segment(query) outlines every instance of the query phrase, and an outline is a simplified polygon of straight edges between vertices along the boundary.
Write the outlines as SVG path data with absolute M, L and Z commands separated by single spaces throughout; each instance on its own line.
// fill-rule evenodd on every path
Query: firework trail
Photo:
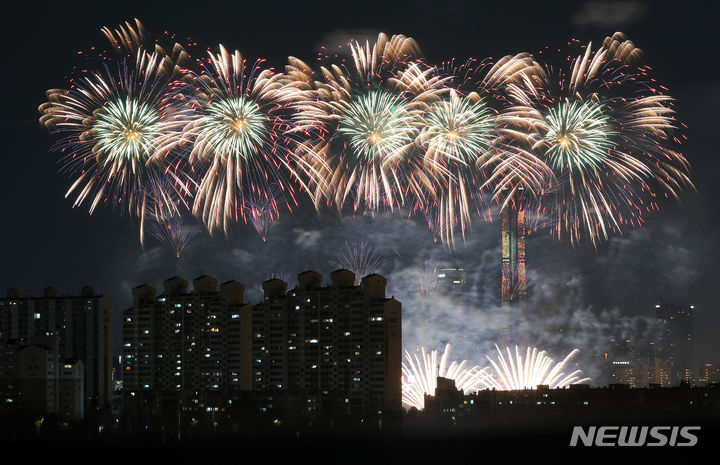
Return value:
M 176 188 L 168 177 L 150 179 L 148 183 L 148 190 L 146 208 L 146 215 L 151 221 L 151 233 L 158 240 L 172 249 L 178 259 L 189 240 L 190 232 L 190 227 L 186 225 L 182 217 L 182 211 L 188 206 L 182 195 L 183 191 Z
M 402 364 L 403 381 L 402 388 L 402 403 L 408 408 L 414 407 L 419 410 L 423 410 L 425 405 L 424 398 L 426 394 L 434 396 L 437 383 L 437 376 L 453 379 L 458 390 L 462 390 L 466 393 L 470 393 L 485 387 L 488 368 L 482 369 L 478 366 L 467 367 L 467 361 L 448 363 L 451 349 L 451 345 L 447 344 L 443 353 L 439 359 L 437 349 L 427 353 L 424 347 L 420 347 L 420 355 L 417 350 L 413 356 L 405 349 L 405 360 Z
M 266 241 L 270 229 L 277 218 L 276 213 L 277 209 L 273 199 L 268 200 L 263 198 L 258 199 L 252 198 L 246 203 L 243 215 L 250 223 L 263 240 Z
M 163 74 L 177 78 L 181 77 L 185 73 L 181 70 L 192 65 L 190 56 L 182 45 L 175 41 L 175 35 L 166 32 L 166 39 L 171 40 L 163 47 L 158 40 L 153 41 L 142 24 L 138 19 L 134 19 L 134 24 L 128 21 L 112 29 L 106 26 L 100 29 L 103 34 L 117 54 L 132 57 L 136 55 L 139 50 L 152 50 L 155 54 L 164 58 L 163 65 Z M 197 45 L 188 38 L 188 45 Z
M 438 241 L 446 243 L 445 238 L 452 236 L 447 230 L 451 225 L 449 224 L 441 218 L 441 209 L 437 202 L 420 208 L 416 207 L 415 214 L 419 209 L 422 213 L 427 223 L 428 230 L 433 234 L 433 241 L 437 243 Z
M 393 207 L 424 201 L 429 192 L 434 196 L 433 183 L 426 171 L 419 169 L 413 153 L 422 111 L 443 92 L 441 79 L 433 74 L 433 69 L 414 61 L 421 55 L 418 45 L 413 39 L 400 35 L 390 37 L 381 33 L 373 45 L 350 42 L 350 64 L 345 60 L 321 66 L 318 75 L 305 63 L 291 56 L 286 67 L 287 86 L 293 99 L 295 127 L 293 131 L 299 138 L 293 157 L 303 178 L 303 184 L 318 208 L 324 203 L 334 203 L 339 211 L 351 200 L 354 210 L 376 211 L 379 207 Z
M 175 187 L 170 179 L 166 177 L 152 178 L 146 183 L 146 199 L 145 216 L 151 220 L 151 232 L 154 237 L 171 248 L 178 258 L 189 240 L 190 228 L 183 222 L 182 213 L 188 206 L 183 197 L 183 190 Z
M 555 364 L 553 359 L 549 357 L 545 351 L 540 351 L 536 348 L 527 348 L 525 358 L 522 357 L 520 349 L 516 346 L 514 359 L 509 348 L 506 348 L 507 358 L 496 344 L 498 358 L 494 360 L 488 356 L 487 357 L 494 370 L 494 376 L 484 376 L 482 381 L 488 389 L 509 390 L 533 389 L 540 385 L 548 385 L 550 389 L 581 383 L 590 382 L 590 378 L 581 378 L 582 373 L 579 369 L 567 374 L 563 371 L 572 357 L 578 353 L 578 349 L 574 349 L 559 363 Z
M 423 296 L 430 296 L 436 294 L 438 287 L 438 272 L 439 266 L 434 262 L 426 260 L 421 268 L 419 276 L 420 286 L 420 294 Z
M 180 256 L 187 243 L 189 238 L 190 228 L 184 222 L 181 216 L 175 215 L 168 217 L 153 217 L 153 222 L 151 228 L 152 235 L 158 240 L 172 249 L 179 260 Z
M 385 257 L 381 254 L 376 252 L 375 248 L 369 243 L 364 241 L 358 242 L 346 242 L 344 248 L 340 248 L 331 264 L 339 268 L 343 268 L 351 271 L 355 274 L 356 282 L 360 282 L 364 277 L 376 272 L 383 264 Z
M 523 203 L 524 209 L 524 222 L 526 235 L 531 235 L 543 230 L 549 230 L 552 234 L 552 230 L 557 224 L 557 216 L 551 205 L 546 205 L 542 198 L 526 198 Z M 557 192 L 553 189 L 546 191 L 545 195 L 555 195 Z
M 139 48 L 146 48 L 148 36 L 142 23 L 135 17 L 134 24 L 128 21 L 113 29 L 105 26 L 100 30 L 113 47 L 119 53 L 126 53 L 133 56 Z

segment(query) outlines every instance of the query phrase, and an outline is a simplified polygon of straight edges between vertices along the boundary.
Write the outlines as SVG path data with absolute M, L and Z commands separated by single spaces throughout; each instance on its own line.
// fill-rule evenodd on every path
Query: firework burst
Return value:
M 418 138 L 420 146 L 424 148 L 423 168 L 432 172 L 434 178 L 442 179 L 441 194 L 437 208 L 440 225 L 439 229 L 446 233 L 441 236 L 447 244 L 454 242 L 455 223 L 459 222 L 463 237 L 470 222 L 470 198 L 479 195 L 478 173 L 476 167 L 477 160 L 489 150 L 495 136 L 494 125 L 495 115 L 480 99 L 478 95 L 473 93 L 466 97 L 461 97 L 452 89 L 449 98 L 434 104 L 424 113 L 423 128 Z
M 133 215 L 140 218 L 140 240 L 144 242 L 144 227 L 147 198 L 147 182 L 163 175 L 151 161 L 156 152 L 168 149 L 165 134 L 178 130 L 177 122 L 169 116 L 174 112 L 175 101 L 168 99 L 168 77 L 163 73 L 165 59 L 158 54 L 149 54 L 139 49 L 134 61 L 126 59 L 114 70 L 106 64 L 104 73 L 97 72 L 75 80 L 69 90 L 52 89 L 47 92 L 48 101 L 40 106 L 40 121 L 50 132 L 66 136 L 54 147 L 63 153 L 63 171 L 75 178 L 65 197 L 75 195 L 74 207 L 88 202 L 91 214 L 99 204 L 123 205 Z
M 268 69 L 262 69 L 262 59 L 249 68 L 238 50 L 231 54 L 221 45 L 218 54 L 210 53 L 210 60 L 203 73 L 192 73 L 188 76 L 192 85 L 185 86 L 189 103 L 177 119 L 184 123 L 183 131 L 176 135 L 178 142 L 189 146 L 190 177 L 196 188 L 192 213 L 202 218 L 211 234 L 219 229 L 228 234 L 231 222 L 249 218 L 243 213 L 254 204 L 267 202 L 272 206 L 274 217 L 279 214 L 279 205 L 294 195 L 285 170 L 287 166 L 283 134 L 288 128 L 281 114 L 283 94 L 281 76 Z M 280 200 L 273 199 L 270 193 L 277 187 L 282 194 Z M 198 172 L 200 177 L 199 182 L 193 179 Z
M 552 192 L 545 201 L 551 202 L 558 218 L 552 230 L 559 237 L 567 235 L 574 244 L 587 235 L 595 246 L 599 240 L 606 240 L 611 233 L 621 233 L 623 225 L 640 226 L 644 221 L 643 214 L 658 209 L 657 199 L 658 193 L 677 198 L 682 190 L 693 187 L 689 177 L 689 164 L 675 147 L 679 142 L 671 98 L 654 86 L 647 67 L 639 65 L 640 53 L 624 36 L 616 34 L 595 51 L 588 45 L 582 54 L 570 61 L 570 69 L 560 68 L 556 71 L 549 67 L 516 89 L 513 95 L 518 101 L 517 115 L 522 115 L 523 129 L 533 142 L 532 150 L 552 173 L 550 185 Z
M 512 87 L 522 83 L 527 76 L 533 74 L 538 64 L 525 54 L 506 56 L 495 62 L 488 60 L 481 62 L 470 60 L 460 66 L 455 66 L 454 61 L 445 64 L 436 71 L 450 91 L 442 94 L 442 99 L 429 105 L 422 115 L 422 129 L 416 143 L 423 153 L 422 170 L 432 174 L 427 177 L 437 183 L 433 187 L 438 193 L 437 203 L 434 207 L 437 229 L 442 232 L 441 240 L 448 245 L 454 245 L 456 227 L 459 227 L 464 238 L 474 212 L 486 219 L 490 217 L 486 188 L 489 184 L 485 168 L 495 164 L 500 154 L 510 149 L 517 151 L 516 139 L 522 139 L 520 133 L 509 128 L 505 117 L 506 113 L 515 111 L 513 101 L 508 97 Z M 516 160 L 507 164 L 517 172 L 518 159 L 527 165 L 527 157 L 522 155 Z M 526 184 L 538 181 L 525 179 Z
M 438 376 L 453 379 L 457 389 L 462 390 L 466 393 L 474 392 L 486 386 L 487 368 L 482 369 L 478 366 L 468 366 L 467 361 L 453 362 L 448 364 L 452 345 L 447 344 L 444 351 L 439 358 L 437 349 L 427 353 L 424 347 L 412 355 L 405 349 L 405 360 L 402 364 L 403 381 L 402 388 L 402 403 L 408 408 L 414 407 L 419 410 L 423 410 L 425 405 L 424 395 L 435 395 Z
M 412 61 L 421 55 L 416 41 L 401 35 L 389 37 L 381 33 L 374 45 L 351 42 L 351 63 L 333 63 L 320 69 L 322 80 L 317 79 L 312 69 L 299 60 L 292 58 L 286 69 L 287 85 L 293 94 L 296 127 L 292 130 L 302 138 L 294 152 L 294 158 L 304 178 L 304 185 L 319 208 L 323 201 L 334 204 L 340 211 L 351 198 L 354 210 L 374 211 L 383 206 L 391 208 L 409 203 L 408 196 L 419 202 L 432 190 L 432 183 L 425 171 L 414 168 L 413 150 L 421 122 L 420 116 L 429 103 L 437 100 L 442 90 L 442 80 L 433 74 L 433 70 Z

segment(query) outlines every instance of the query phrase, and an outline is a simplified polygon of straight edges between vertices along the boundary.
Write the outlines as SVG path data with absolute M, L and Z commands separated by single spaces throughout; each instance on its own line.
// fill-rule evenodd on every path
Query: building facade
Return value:
M 297 287 L 288 292 L 286 283 L 275 278 L 264 283 L 264 300 L 253 307 L 253 327 L 252 364 L 253 386 L 254 391 L 276 392 L 276 397 L 296 396 L 301 399 L 305 414 L 330 417 L 345 416 L 372 422 L 399 416 L 401 409 L 401 303 L 385 296 L 386 278 L 376 274 L 367 275 L 356 287 L 354 272 L 343 269 L 332 272 L 330 285 L 322 286 L 322 275 L 312 270 L 299 274 Z
M 202 276 L 193 280 L 194 290 L 188 293 L 188 282 L 176 276 L 163 282 L 163 293 L 157 295 L 153 287 L 144 284 L 133 289 L 133 306 L 123 312 L 123 390 L 129 392 L 141 391 L 178 392 L 221 391 L 233 388 L 251 390 L 250 368 L 251 305 L 243 302 L 244 285 L 236 281 L 223 282 L 218 291 L 218 280 L 208 276 Z
M 570 427 L 581 424 L 636 424 L 638 418 L 658 418 L 679 424 L 716 424 L 717 416 L 720 411 L 720 385 L 712 384 L 702 387 L 691 387 L 687 385 L 664 387 L 652 384 L 644 388 L 632 388 L 624 384 L 611 384 L 605 387 L 593 388 L 583 383 L 561 388 L 550 389 L 548 385 L 540 385 L 533 389 L 513 390 L 500 390 L 488 389 L 466 394 L 446 382 L 443 389 L 437 389 L 434 396 L 425 395 L 425 411 L 411 413 L 404 424 L 407 428 L 450 426 L 456 431 L 463 428 L 479 428 L 495 431 L 501 428 L 512 428 L 513 434 L 527 427 L 542 428 L 545 432 L 557 428 L 564 432 Z
M 36 418 L 40 418 L 50 414 L 56 414 L 64 420 L 76 421 L 83 419 L 85 402 L 84 389 L 85 380 L 83 363 L 79 360 L 65 360 L 60 357 L 58 336 L 33 336 L 27 343 L 10 340 L 0 343 L 0 398 L 0 409 L 7 411 L 21 411 Z
M 0 300 L 0 341 L 15 341 L 19 344 L 29 345 L 31 338 L 43 336 L 58 336 L 58 355 L 61 360 L 81 361 L 83 365 L 83 377 L 84 412 L 107 410 L 110 406 L 112 387 L 111 373 L 112 353 L 112 303 L 109 297 L 95 294 L 92 287 L 82 287 L 80 294 L 76 296 L 57 296 L 55 289 L 50 287 L 45 289 L 42 297 L 21 297 L 17 289 L 8 290 L 6 298 Z

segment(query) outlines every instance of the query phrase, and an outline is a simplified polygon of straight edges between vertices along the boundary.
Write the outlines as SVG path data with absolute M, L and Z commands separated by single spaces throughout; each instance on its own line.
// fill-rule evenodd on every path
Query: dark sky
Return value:
M 369 240 L 387 259 L 379 271 L 390 278 L 390 291 L 403 302 L 405 344 L 433 347 L 452 341 L 466 358 L 477 358 L 488 346 L 482 335 L 495 324 L 492 317 L 499 295 L 499 225 L 477 223 L 467 244 L 460 244 L 454 254 L 435 244 L 423 225 L 398 213 L 371 221 L 367 218 L 340 218 L 330 213 L 318 217 L 308 205 L 276 223 L 266 244 L 248 227 L 240 224 L 229 238 L 210 239 L 199 224 L 193 221 L 194 235 L 181 261 L 151 239 L 143 251 L 137 240 L 137 226 L 127 216 L 102 208 L 90 217 L 84 207 L 74 209 L 64 195 L 71 181 L 58 173 L 58 154 L 48 151 L 55 139 L 39 127 L 37 107 L 44 101 L 46 89 L 66 86 L 65 77 L 78 61 L 77 52 L 105 42 L 99 30 L 138 17 L 152 35 L 166 30 L 193 38 L 206 48 L 220 43 L 240 50 L 248 57 L 265 57 L 273 66 L 282 67 L 288 54 L 312 61 L 318 47 L 351 37 L 375 36 L 380 31 L 405 34 L 417 39 L 429 61 L 503 56 L 523 51 L 534 52 L 548 45 L 561 48 L 570 38 L 596 43 L 620 29 L 644 51 L 646 62 L 675 99 L 678 118 L 689 126 L 683 152 L 691 163 L 698 193 L 688 195 L 682 205 L 666 203 L 662 211 L 649 217 L 646 227 L 626 233 L 596 250 L 554 242 L 543 236 L 529 240 L 528 260 L 534 281 L 531 298 L 543 319 L 568 323 L 558 342 L 554 328 L 545 334 L 527 333 L 526 342 L 564 351 L 568 345 L 581 346 L 589 360 L 602 350 L 606 340 L 643 325 L 658 300 L 696 305 L 698 359 L 720 361 L 720 340 L 714 335 L 720 324 L 717 231 L 720 220 L 717 146 L 720 88 L 715 15 L 705 4 L 650 2 L 491 2 L 455 1 L 385 2 L 231 2 L 224 4 L 189 2 L 110 2 L 85 5 L 68 2 L 26 3 L 5 10 L 3 28 L 4 60 L 2 113 L 3 143 L 0 194 L 4 211 L 0 255 L 0 289 L 17 286 L 24 295 L 38 295 L 46 285 L 56 286 L 59 293 L 76 294 L 85 283 L 113 298 L 117 326 L 115 348 L 119 347 L 119 313 L 130 304 L 130 288 L 145 282 L 159 287 L 163 279 L 178 274 L 189 280 L 205 272 L 223 281 L 234 278 L 246 283 L 252 301 L 266 272 L 293 274 L 311 267 L 328 275 L 332 256 L 345 240 Z M 443 265 L 462 264 L 472 276 L 474 304 L 464 309 L 440 300 L 422 301 L 413 292 L 420 265 L 427 259 Z

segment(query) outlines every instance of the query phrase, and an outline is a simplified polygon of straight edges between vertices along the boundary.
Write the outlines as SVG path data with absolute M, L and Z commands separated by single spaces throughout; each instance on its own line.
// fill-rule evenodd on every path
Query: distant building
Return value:
M 715 383 L 720 383 L 720 367 L 714 364 L 710 363 L 706 363 L 695 366 L 695 385 L 707 385 Z
M 1 361 L 0 374 L 0 408 L 7 410 L 18 410 L 37 417 L 43 417 L 49 414 L 56 414 L 66 420 L 80 420 L 84 418 L 84 367 L 81 360 L 61 360 L 59 350 L 59 341 L 57 336 L 32 336 L 28 344 L 11 341 L 0 343 Z
M 652 348 L 650 354 L 645 350 L 640 350 L 628 339 L 617 341 L 611 338 L 608 352 L 603 354 L 608 371 L 610 384 L 626 385 L 632 388 L 645 388 L 651 385 L 658 385 L 664 387 L 671 387 L 679 382 L 673 378 L 671 369 L 666 361 L 654 355 L 655 340 L 648 345 Z
M 655 304 L 655 312 L 658 324 L 658 331 L 654 343 L 654 356 L 666 364 L 671 371 L 673 381 L 683 380 L 687 382 L 692 382 L 692 369 L 695 365 L 694 360 L 694 306 L 674 305 L 663 303 Z
M 550 389 L 547 385 L 539 385 L 535 389 L 513 390 L 482 390 L 467 395 L 447 385 L 433 397 L 426 395 L 426 409 L 408 416 L 403 423 L 410 429 L 423 426 L 434 428 L 444 425 L 458 428 L 484 428 L 490 431 L 510 425 L 517 431 L 529 426 L 541 427 L 547 430 L 558 427 L 565 432 L 568 426 L 586 423 L 614 424 L 635 423 L 638 418 L 656 418 L 658 414 L 669 420 L 693 422 L 698 420 L 715 422 L 720 411 L 720 384 L 711 384 L 705 387 L 691 387 L 683 385 L 668 388 L 652 384 L 645 388 L 632 388 L 623 384 L 612 384 L 606 387 L 592 388 L 588 385 L 580 384 L 561 388 Z
M 264 283 L 264 300 L 253 307 L 253 387 L 255 391 L 275 392 L 274 399 L 297 395 L 302 401 L 305 416 L 334 417 L 345 415 L 372 422 L 399 417 L 401 410 L 401 303 L 385 296 L 386 278 L 376 274 L 367 275 L 356 287 L 354 272 L 342 269 L 332 272 L 330 285 L 322 286 L 322 276 L 313 270 L 298 274 L 298 286 L 288 293 L 286 283 L 275 278 Z
M 112 303 L 109 297 L 94 294 L 93 289 L 86 286 L 81 289 L 80 296 L 57 296 L 54 288 L 49 287 L 45 289 L 42 297 L 21 297 L 17 289 L 9 289 L 6 298 L 0 300 L 0 342 L 16 341 L 19 345 L 29 345 L 32 338 L 39 336 L 58 336 L 58 359 L 81 361 L 83 366 L 83 378 L 84 412 L 109 409 L 112 389 L 111 373 L 112 343 Z
M 641 361 L 637 352 L 630 339 L 619 340 L 611 339 L 609 351 L 605 355 L 609 366 L 611 383 L 616 384 L 626 384 L 634 388 L 639 387 L 647 386 L 648 382 L 643 376 L 643 372 L 641 366 Z
M 427 415 L 441 417 L 446 424 L 455 425 L 458 413 L 458 407 L 463 404 L 464 393 L 462 389 L 457 389 L 454 379 L 441 377 L 437 377 L 436 387 L 434 395 L 424 395 L 424 413 Z
M 457 302 L 461 304 L 467 302 L 467 294 L 470 288 L 471 284 L 463 267 L 459 266 L 442 268 L 437 271 L 437 292 L 443 295 L 449 296 Z

